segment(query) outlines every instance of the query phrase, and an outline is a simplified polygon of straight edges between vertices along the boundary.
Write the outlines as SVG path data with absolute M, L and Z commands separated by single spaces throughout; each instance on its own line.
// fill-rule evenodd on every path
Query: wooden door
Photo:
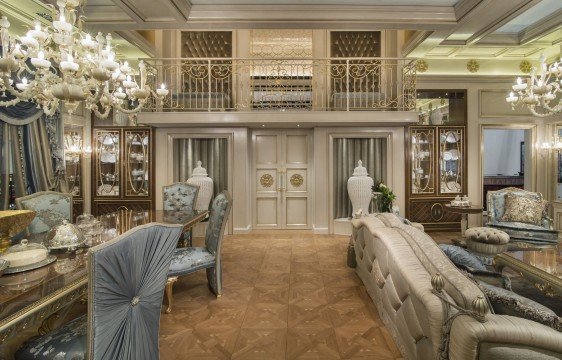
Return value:
M 305 131 L 279 131 L 255 131 L 252 136 L 253 142 L 254 182 L 253 186 L 254 192 L 253 210 L 254 228 L 259 229 L 311 229 L 311 190 L 309 184 L 309 177 L 311 165 L 311 135 Z

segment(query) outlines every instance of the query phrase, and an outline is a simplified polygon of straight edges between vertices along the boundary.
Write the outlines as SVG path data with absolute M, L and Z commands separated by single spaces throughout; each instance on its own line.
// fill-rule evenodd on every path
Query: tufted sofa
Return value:
M 499 360 L 516 359 L 560 359 L 562 355 L 562 334 L 551 328 L 529 320 L 510 316 L 491 314 L 488 305 L 480 298 L 477 303 L 478 296 L 485 297 L 481 290 L 458 270 L 426 233 L 405 223 L 393 214 L 373 214 L 353 221 L 351 242 L 355 249 L 356 271 L 376 305 L 383 321 L 395 339 L 404 356 L 409 359 L 495 359 Z M 438 294 L 432 284 L 432 280 L 438 272 L 444 288 Z

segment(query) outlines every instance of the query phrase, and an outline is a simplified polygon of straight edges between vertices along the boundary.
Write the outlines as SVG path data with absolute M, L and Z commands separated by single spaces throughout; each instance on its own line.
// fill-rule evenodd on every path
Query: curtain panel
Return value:
M 213 190 L 215 196 L 224 190 L 228 190 L 228 138 L 187 138 L 185 139 L 175 139 L 173 146 L 173 166 L 174 182 L 184 182 L 192 175 L 192 171 L 199 159 L 202 163 L 202 167 L 206 169 L 209 177 L 213 180 L 214 186 Z
M 15 189 L 15 196 L 19 197 L 39 191 L 52 190 L 64 191 L 61 180 L 64 175 L 64 164 L 63 143 L 64 135 L 62 118 L 58 112 L 52 116 L 47 116 L 31 102 L 21 102 L 13 106 L 0 108 L 0 209 L 7 209 L 9 204 L 9 176 L 12 172 Z M 0 100 L 10 100 L 5 97 Z
M 333 142 L 334 196 L 334 218 L 347 218 L 352 217 L 352 205 L 347 192 L 347 182 L 357 164 L 358 160 L 362 160 L 364 166 L 375 182 L 380 181 L 386 182 L 387 156 L 387 138 L 334 138 Z

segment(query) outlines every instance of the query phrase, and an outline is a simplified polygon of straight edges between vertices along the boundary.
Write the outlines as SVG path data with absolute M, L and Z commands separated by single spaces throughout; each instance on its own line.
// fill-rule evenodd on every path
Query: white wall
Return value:
M 483 129 L 484 146 L 483 150 L 484 172 L 484 176 L 508 175 L 506 176 L 517 175 L 520 170 L 520 143 L 525 141 L 525 130 L 521 129 Z

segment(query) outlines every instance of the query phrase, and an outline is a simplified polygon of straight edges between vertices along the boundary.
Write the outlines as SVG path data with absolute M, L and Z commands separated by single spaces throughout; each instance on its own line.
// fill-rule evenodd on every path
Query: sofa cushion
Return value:
M 486 295 L 491 303 L 495 313 L 505 315 L 520 317 L 538 322 L 553 328 L 558 331 L 562 331 L 562 319 L 554 313 L 551 309 L 525 297 L 519 295 L 511 291 L 494 286 L 483 282 L 479 282 L 479 286 Z
M 527 197 L 518 196 L 512 193 L 507 193 L 505 196 L 505 211 L 501 219 L 502 222 L 521 222 L 539 226 L 542 225 L 542 219 L 545 209 L 548 204 L 548 201 L 534 199 Z
M 457 266 L 463 267 L 476 270 L 484 271 L 488 270 L 486 268 L 478 258 L 464 249 L 456 245 L 440 244 L 439 246 L 448 258 Z

